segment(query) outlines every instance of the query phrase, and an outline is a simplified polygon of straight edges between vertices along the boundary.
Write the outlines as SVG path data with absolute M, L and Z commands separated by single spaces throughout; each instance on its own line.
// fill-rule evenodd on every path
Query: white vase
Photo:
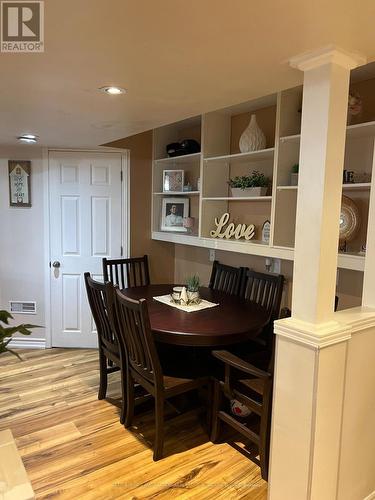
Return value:
M 256 116 L 254 113 L 251 117 L 249 124 L 242 134 L 240 138 L 239 145 L 240 151 L 243 153 L 260 150 L 266 148 L 266 138 L 263 132 L 258 125 L 256 120 Z

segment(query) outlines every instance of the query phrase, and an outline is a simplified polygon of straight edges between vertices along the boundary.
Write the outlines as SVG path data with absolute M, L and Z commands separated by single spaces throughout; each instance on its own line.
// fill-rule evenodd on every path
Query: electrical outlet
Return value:
M 210 262 L 214 262 L 215 260 L 215 249 L 209 249 L 209 260 Z
M 274 258 L 276 259 L 272 259 L 272 272 L 276 274 L 281 274 L 281 261 L 282 260 Z

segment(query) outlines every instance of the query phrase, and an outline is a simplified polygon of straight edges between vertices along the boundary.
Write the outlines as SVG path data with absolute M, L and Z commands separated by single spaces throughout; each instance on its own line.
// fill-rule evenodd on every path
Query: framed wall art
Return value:
M 8 160 L 9 182 L 9 187 L 10 207 L 31 207 L 31 161 L 27 161 L 23 160 L 19 161 L 15 160 Z
M 187 232 L 187 228 L 183 224 L 184 218 L 187 218 L 189 215 L 189 198 L 163 198 L 162 205 L 161 230 L 166 231 L 183 232 Z

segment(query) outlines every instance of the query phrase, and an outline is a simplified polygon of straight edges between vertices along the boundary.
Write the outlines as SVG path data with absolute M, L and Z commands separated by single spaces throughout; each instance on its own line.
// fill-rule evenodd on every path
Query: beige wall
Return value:
M 197 273 L 203 284 L 208 284 L 213 263 L 209 261 L 209 250 L 204 248 L 186 246 L 184 245 L 176 245 L 175 254 L 175 283 L 183 283 L 188 275 Z M 265 258 L 261 257 L 222 251 L 216 251 L 215 256 L 216 260 L 227 265 L 248 267 L 261 272 L 265 272 Z M 291 284 L 293 268 L 293 263 L 289 261 L 281 261 L 281 273 L 285 276 L 286 282 L 283 295 L 282 306 L 287 305 L 289 306 L 291 301 Z
M 169 283 L 173 282 L 174 276 L 174 245 L 164 242 L 160 242 L 151 240 L 151 192 L 152 170 L 152 132 L 151 131 L 116 141 L 105 145 L 107 146 L 130 149 L 130 247 L 131 256 L 149 255 L 151 280 L 156 283 Z

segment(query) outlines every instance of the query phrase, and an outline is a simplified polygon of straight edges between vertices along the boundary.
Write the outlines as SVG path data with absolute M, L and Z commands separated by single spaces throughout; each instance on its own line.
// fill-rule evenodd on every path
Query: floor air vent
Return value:
M 24 314 L 36 314 L 36 302 L 28 301 L 29 302 L 15 301 L 10 301 L 10 311 L 11 313 Z

